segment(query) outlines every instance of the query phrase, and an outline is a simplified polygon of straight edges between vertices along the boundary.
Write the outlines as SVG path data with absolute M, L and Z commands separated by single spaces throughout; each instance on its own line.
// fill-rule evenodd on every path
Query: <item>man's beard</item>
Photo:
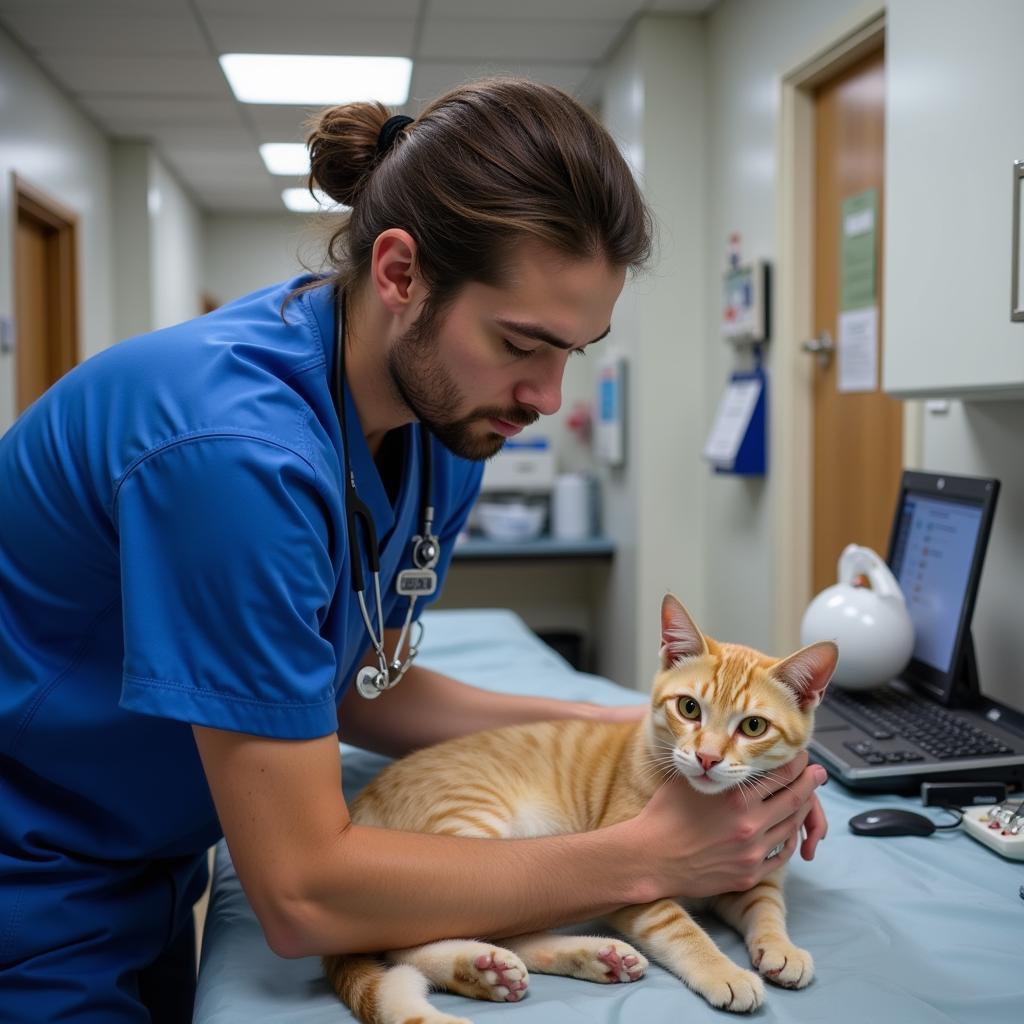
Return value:
M 501 450 L 506 439 L 489 428 L 483 434 L 474 425 L 492 418 L 522 426 L 533 424 L 540 417 L 537 412 L 518 408 L 511 411 L 493 408 L 481 408 L 462 418 L 452 420 L 451 413 L 462 405 L 462 396 L 454 380 L 437 359 L 437 338 L 441 316 L 436 311 L 427 320 L 415 322 L 394 344 L 388 356 L 388 366 L 393 386 L 401 399 L 421 423 L 452 453 L 463 458 L 477 461 L 488 459 Z

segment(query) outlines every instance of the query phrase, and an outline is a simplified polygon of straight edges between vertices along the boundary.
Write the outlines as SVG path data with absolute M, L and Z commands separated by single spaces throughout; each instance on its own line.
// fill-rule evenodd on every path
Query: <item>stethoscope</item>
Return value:
M 431 503 L 432 473 L 432 452 L 429 432 L 420 424 L 422 488 L 422 530 L 412 540 L 412 560 L 415 568 L 399 572 L 396 582 L 397 593 L 409 597 L 408 611 L 393 655 L 390 662 L 384 649 L 384 620 L 381 597 L 379 548 L 373 517 L 368 507 L 358 496 L 349 453 L 348 434 L 344 403 L 344 336 L 345 300 L 343 292 L 335 302 L 335 352 L 332 396 L 340 424 L 346 470 L 345 501 L 347 529 L 351 551 L 351 583 L 358 600 L 363 620 L 377 659 L 377 667 L 365 666 L 357 673 L 355 688 L 363 698 L 372 699 L 396 685 L 408 670 L 418 653 L 423 633 L 422 623 L 417 622 L 418 631 L 415 640 L 411 640 L 407 658 L 403 662 L 399 656 L 408 635 L 417 597 L 433 595 L 437 586 L 436 566 L 440 556 L 440 542 L 432 532 L 434 509 Z M 357 523 L 361 523 L 366 537 L 366 556 L 372 582 L 379 634 L 374 628 L 367 605 L 362 553 L 358 543 Z

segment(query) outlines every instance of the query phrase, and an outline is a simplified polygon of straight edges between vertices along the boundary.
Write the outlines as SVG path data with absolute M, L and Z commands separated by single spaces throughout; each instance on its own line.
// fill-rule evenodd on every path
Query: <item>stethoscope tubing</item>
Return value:
M 358 495 L 350 455 L 344 397 L 345 296 L 343 290 L 335 289 L 335 345 L 332 387 L 332 397 L 340 426 L 346 474 L 344 497 L 347 529 L 350 547 L 351 584 L 357 598 L 361 614 L 378 663 L 377 670 L 366 666 L 357 675 L 356 685 L 360 695 L 371 699 L 396 685 L 406 673 L 418 653 L 423 631 L 422 623 L 417 623 L 420 631 L 404 662 L 399 657 L 409 633 L 417 596 L 410 593 L 406 616 L 392 660 L 388 661 L 384 646 L 384 620 L 380 578 L 380 555 L 377 534 L 371 511 Z M 413 539 L 413 560 L 418 569 L 431 573 L 440 556 L 439 540 L 432 533 L 434 510 L 432 503 L 432 450 L 429 432 L 420 423 L 422 488 L 421 493 L 421 514 L 422 532 Z M 367 602 L 362 550 L 358 532 L 361 524 L 366 539 L 365 552 L 371 579 L 379 632 L 374 628 Z

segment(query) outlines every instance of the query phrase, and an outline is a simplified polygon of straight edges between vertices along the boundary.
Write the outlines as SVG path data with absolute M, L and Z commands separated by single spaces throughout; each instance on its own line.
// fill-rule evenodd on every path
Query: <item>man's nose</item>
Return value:
M 722 761 L 722 757 L 717 755 L 698 752 L 696 756 L 706 774 L 714 766 Z
M 562 401 L 562 388 L 566 359 L 562 358 L 538 370 L 537 374 L 518 384 L 513 393 L 513 397 L 517 404 L 534 409 L 542 415 L 552 415 L 560 409 Z

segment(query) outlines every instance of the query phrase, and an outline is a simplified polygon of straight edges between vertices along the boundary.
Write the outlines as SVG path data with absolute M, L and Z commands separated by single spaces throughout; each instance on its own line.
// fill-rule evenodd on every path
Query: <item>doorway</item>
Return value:
M 870 394 L 836 394 L 834 355 L 827 370 L 804 344 L 821 342 L 821 332 L 831 320 L 830 339 L 835 342 L 840 289 L 840 229 L 843 200 L 877 187 L 874 296 L 881 312 L 883 282 L 884 182 L 880 168 L 878 183 L 838 173 L 832 186 L 818 185 L 818 121 L 831 91 L 835 106 L 841 93 L 852 118 L 862 99 L 857 90 L 884 92 L 884 81 L 858 86 L 859 71 L 870 76 L 874 60 L 884 53 L 885 9 L 882 5 L 838 21 L 831 33 L 782 74 L 778 124 L 777 298 L 773 368 L 776 416 L 772 434 L 775 569 L 774 640 L 779 651 L 798 645 L 802 615 L 815 592 L 835 581 L 835 564 L 843 545 L 852 541 L 876 547 L 884 554 L 896 484 L 891 463 L 864 471 L 860 453 L 870 432 L 871 401 L 878 400 L 899 426 L 894 438 L 889 417 L 883 438 L 867 441 L 868 451 L 884 452 L 898 467 L 919 465 L 922 446 L 922 402 L 895 402 L 880 392 L 880 378 Z M 843 399 L 829 423 L 816 425 L 817 397 Z M 831 313 L 820 301 L 816 274 L 828 277 L 836 294 Z M 879 107 L 872 130 L 879 146 L 884 138 L 884 111 Z M 832 240 L 816 238 L 819 221 L 832 224 Z M 851 166 L 860 165 L 858 133 L 868 129 L 853 127 L 855 157 Z M 833 516 L 836 509 L 843 513 L 855 505 L 853 525 Z M 823 493 L 824 511 L 816 507 L 816 489 Z M 816 265 L 819 251 L 831 267 Z M 824 554 L 815 556 L 815 544 L 820 538 Z M 816 456 L 830 464 L 816 471 Z M 829 539 L 827 522 L 839 522 Z M 831 207 L 818 217 L 822 202 Z M 883 319 L 877 320 L 879 344 Z M 832 188 L 830 197 L 817 193 Z M 846 419 L 847 404 L 854 419 Z
M 15 175 L 13 183 L 16 210 L 15 279 L 15 414 L 19 415 L 46 390 L 78 362 L 77 254 L 77 215 L 43 192 Z
M 808 353 L 813 362 L 812 501 L 811 594 L 816 594 L 836 581 L 837 561 L 844 547 L 851 542 L 869 547 L 885 557 L 903 460 L 902 403 L 881 391 L 883 289 L 885 61 L 881 46 L 814 90 L 814 336 L 817 341 Z M 844 333 L 840 323 L 845 308 L 853 322 L 874 322 L 875 337 L 863 339 L 874 357 L 874 383 L 867 381 L 866 365 L 856 374 L 840 374 L 840 358 L 821 343 L 824 338 L 838 344 Z M 861 265 L 870 256 L 870 269 Z

